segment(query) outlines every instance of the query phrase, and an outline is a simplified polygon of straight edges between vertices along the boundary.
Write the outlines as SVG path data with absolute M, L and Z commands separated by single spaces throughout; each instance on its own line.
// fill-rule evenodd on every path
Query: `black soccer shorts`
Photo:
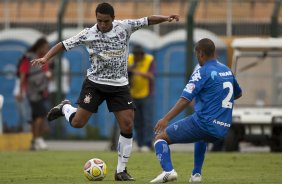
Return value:
M 108 109 L 110 112 L 114 112 L 129 109 L 136 109 L 135 105 L 131 96 L 130 93 L 129 85 L 121 86 L 114 86 L 99 84 L 93 82 L 88 79 L 85 79 L 83 83 L 79 98 L 78 99 L 77 104 L 82 108 L 86 110 L 95 113 L 98 111 L 99 104 L 100 105 L 105 99 L 107 104 Z

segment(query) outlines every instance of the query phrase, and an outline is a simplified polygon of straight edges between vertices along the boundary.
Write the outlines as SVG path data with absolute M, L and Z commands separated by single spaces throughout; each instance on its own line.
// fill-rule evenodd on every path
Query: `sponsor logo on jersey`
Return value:
M 124 54 L 124 50 L 122 49 L 120 50 L 105 50 L 99 53 L 99 55 L 105 59 L 109 59 L 115 57 L 122 57 Z
M 219 76 L 223 77 L 228 76 L 232 76 L 232 72 L 230 71 L 226 72 L 221 72 L 220 71 Z
M 188 83 L 185 87 L 184 91 L 189 92 L 187 93 L 192 93 L 195 88 L 195 84 L 193 83 Z
M 191 80 L 190 78 L 189 82 L 193 82 L 198 81 L 201 79 L 200 71 L 198 70 L 196 70 L 191 77 Z
M 218 125 L 221 126 L 228 127 L 228 129 L 231 125 L 227 123 L 214 119 L 213 122 L 213 123 Z

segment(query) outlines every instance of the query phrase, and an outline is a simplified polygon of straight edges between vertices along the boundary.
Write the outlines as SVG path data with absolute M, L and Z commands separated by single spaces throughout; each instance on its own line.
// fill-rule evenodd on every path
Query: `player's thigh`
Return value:
M 130 94 L 130 90 L 128 85 L 124 86 L 119 86 L 111 87 L 111 92 L 109 93 L 107 93 L 106 100 L 108 108 L 110 112 L 116 112 L 131 109 L 136 109 L 135 104 Z
M 87 111 L 94 113 L 96 113 L 98 110 L 99 105 L 103 102 L 105 98 L 104 94 L 100 91 L 99 86 L 100 85 L 97 85 L 88 79 L 85 79 L 85 80 L 83 83 L 82 87 L 77 103 L 79 106 L 81 108 Z M 82 113 L 84 112 L 81 109 Z M 85 111 L 84 113 L 86 113 Z
M 191 143 L 203 140 L 204 139 L 204 135 L 202 131 L 196 124 L 192 118 L 193 117 L 189 116 L 176 122 L 168 126 L 165 131 L 166 131 L 167 134 L 171 143 Z

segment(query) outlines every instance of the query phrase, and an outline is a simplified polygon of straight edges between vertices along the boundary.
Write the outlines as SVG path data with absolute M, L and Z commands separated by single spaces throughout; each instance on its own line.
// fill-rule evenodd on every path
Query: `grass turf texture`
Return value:
M 43 152 L 0 152 L 0 184 L 42 184 L 89 184 L 94 182 L 87 181 L 83 174 L 82 168 L 87 160 L 94 157 L 100 158 L 106 162 L 108 169 L 108 174 L 104 180 L 93 183 L 101 183 L 105 184 L 122 183 L 113 181 L 117 160 L 117 152 L 111 152 L 63 151 L 45 151 Z M 267 184 L 282 184 L 282 179 L 281 175 L 282 171 L 282 154 L 262 153 L 207 153 L 205 163 L 203 170 L 203 183 L 212 184 L 224 183 L 225 184 Z M 128 165 L 129 172 L 137 181 L 129 183 L 148 183 L 162 171 L 157 160 L 153 153 L 143 153 L 133 152 Z M 178 178 L 177 183 L 187 183 L 189 175 L 193 166 L 193 153 L 188 153 L 172 153 L 172 158 L 175 168 L 178 173 Z

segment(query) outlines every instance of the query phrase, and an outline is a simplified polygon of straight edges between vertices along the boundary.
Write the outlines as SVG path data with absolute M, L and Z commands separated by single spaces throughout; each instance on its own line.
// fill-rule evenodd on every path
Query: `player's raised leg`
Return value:
M 114 113 L 119 124 L 121 131 L 119 138 L 118 145 L 118 160 L 117 169 L 115 175 L 115 180 L 118 181 L 134 181 L 134 178 L 127 172 L 126 165 L 131 154 L 132 148 L 133 139 L 133 135 L 132 131 L 133 127 L 134 111 L 133 109 L 125 109 L 127 110 L 123 110 L 115 112 Z
M 98 106 L 102 103 L 104 99 L 101 96 L 101 95 L 91 81 L 87 79 L 85 79 L 83 83 L 81 91 L 77 102 L 78 104 L 78 108 L 76 108 L 72 106 L 70 101 L 68 100 L 64 100 L 59 104 L 51 109 L 48 114 L 47 117 L 48 120 L 51 121 L 63 116 L 65 116 L 66 120 L 69 122 L 72 127 L 76 128 L 80 128 L 84 127 L 87 123 L 92 114 L 92 113 L 96 113 L 98 109 Z
M 76 108 L 72 106 L 70 101 L 68 100 L 64 100 L 59 104 L 51 109 L 48 114 L 47 117 L 48 120 L 51 121 L 63 116 L 65 116 L 66 120 L 69 122 L 72 127 L 76 128 L 80 128 L 84 127 L 87 123 L 92 114 L 93 113 L 80 107 Z

